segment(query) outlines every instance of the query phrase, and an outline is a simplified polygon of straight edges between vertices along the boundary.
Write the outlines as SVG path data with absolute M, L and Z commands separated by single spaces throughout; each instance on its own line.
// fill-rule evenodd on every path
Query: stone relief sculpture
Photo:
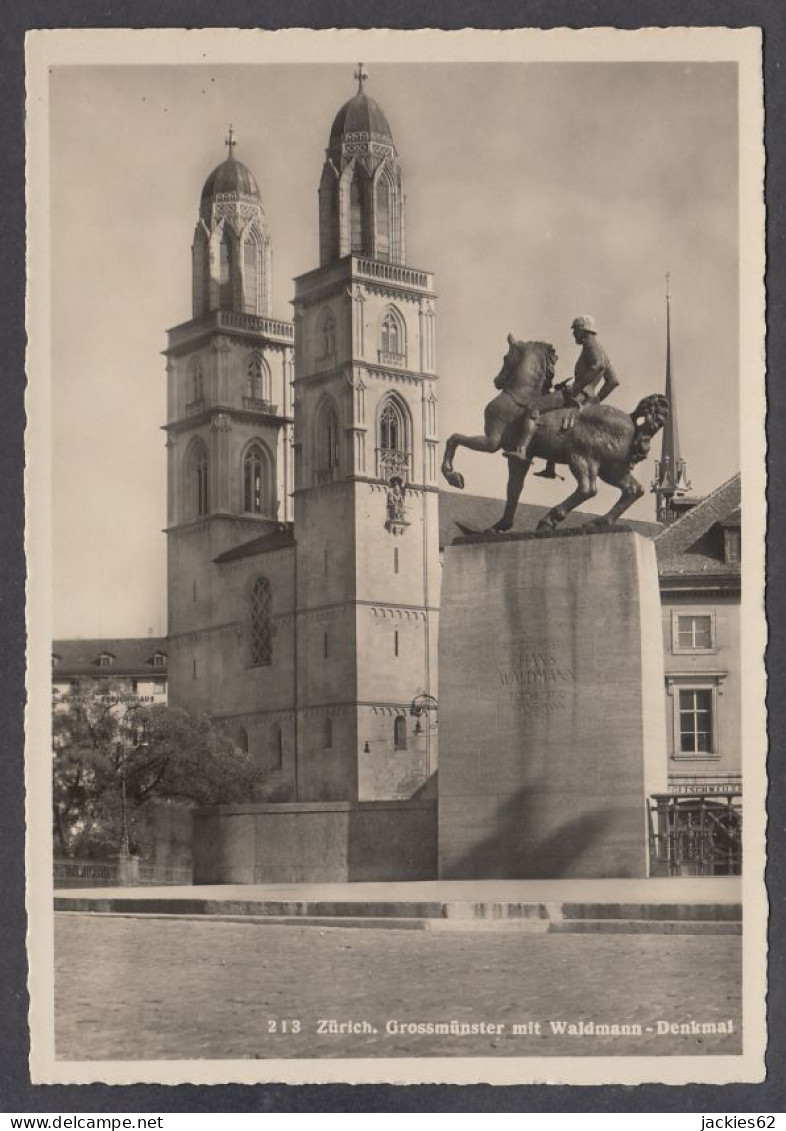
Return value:
M 408 525 L 405 507 L 405 496 L 406 492 L 402 478 L 398 476 L 392 476 L 389 482 L 386 501 L 387 515 L 386 528 L 393 533 L 398 533 Z
M 620 500 L 604 515 L 592 521 L 594 526 L 614 523 L 645 491 L 632 473 L 632 468 L 647 456 L 651 440 L 664 424 L 669 414 L 668 400 L 660 393 L 643 398 L 632 414 L 589 398 L 584 404 L 567 403 L 564 389 L 552 389 L 557 354 L 549 343 L 517 340 L 509 333 L 509 347 L 493 385 L 501 391 L 485 408 L 484 435 L 468 436 L 454 433 L 447 441 L 442 466 L 443 475 L 452 486 L 463 488 L 465 479 L 452 465 L 457 448 L 463 446 L 475 451 L 494 453 L 502 450 L 510 457 L 506 505 L 502 517 L 491 529 L 497 532 L 509 531 L 533 457 L 568 466 L 578 484 L 575 491 L 540 520 L 537 530 L 553 530 L 572 510 L 597 494 L 597 478 L 620 489 Z M 524 436 L 527 440 L 523 459 L 520 453 Z M 529 409 L 534 400 L 537 408 Z

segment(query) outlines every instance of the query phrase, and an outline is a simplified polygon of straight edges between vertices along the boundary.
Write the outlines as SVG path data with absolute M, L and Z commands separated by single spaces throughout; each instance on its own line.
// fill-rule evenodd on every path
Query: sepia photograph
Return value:
M 28 34 L 28 583 L 27 846 L 32 1076 L 35 1083 L 245 1082 L 725 1083 L 762 1080 L 766 1040 L 765 719 L 764 162 L 760 31 L 674 28 L 625 31 L 41 31 Z

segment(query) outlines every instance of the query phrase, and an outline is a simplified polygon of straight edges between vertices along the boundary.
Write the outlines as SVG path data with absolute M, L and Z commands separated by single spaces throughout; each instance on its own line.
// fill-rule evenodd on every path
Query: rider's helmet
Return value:
M 579 330 L 588 333 L 597 334 L 597 329 L 595 321 L 593 317 L 589 315 L 575 317 L 571 325 L 571 330 Z

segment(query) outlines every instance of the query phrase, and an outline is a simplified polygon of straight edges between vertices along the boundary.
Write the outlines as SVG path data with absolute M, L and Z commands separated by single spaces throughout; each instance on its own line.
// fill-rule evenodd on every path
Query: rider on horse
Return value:
M 522 430 L 517 449 L 503 453 L 509 458 L 528 461 L 528 448 L 537 429 L 541 410 L 546 412 L 558 408 L 571 407 L 580 408 L 586 404 L 596 404 L 604 401 L 619 384 L 608 356 L 598 340 L 595 321 L 590 315 L 576 317 L 571 326 L 575 340 L 582 348 L 575 367 L 573 382 L 566 381 L 554 386 L 553 392 L 531 401 L 522 417 Z M 535 474 L 547 478 L 556 478 L 553 461 L 548 461 L 546 468 Z M 557 391 L 562 394 L 562 402 L 555 404 L 554 395 Z M 597 395 L 594 390 L 602 378 L 603 383 Z

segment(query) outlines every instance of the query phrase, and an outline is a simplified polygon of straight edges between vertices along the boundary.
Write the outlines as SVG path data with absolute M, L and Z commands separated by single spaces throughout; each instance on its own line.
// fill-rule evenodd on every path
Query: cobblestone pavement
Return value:
M 425 1056 L 687 1055 L 740 1053 L 740 938 L 733 936 L 481 933 L 328 928 L 240 923 L 110 917 L 73 913 L 56 915 L 56 1048 L 61 1060 Z M 502 1026 L 501 1031 L 454 1034 L 387 1032 L 388 1023 L 451 1023 Z M 553 1031 L 551 1021 L 641 1027 L 641 1033 L 571 1035 Z M 733 1033 L 657 1034 L 658 1023 L 715 1023 L 733 1021 Z M 319 1021 L 354 1022 L 357 1032 L 319 1033 Z

